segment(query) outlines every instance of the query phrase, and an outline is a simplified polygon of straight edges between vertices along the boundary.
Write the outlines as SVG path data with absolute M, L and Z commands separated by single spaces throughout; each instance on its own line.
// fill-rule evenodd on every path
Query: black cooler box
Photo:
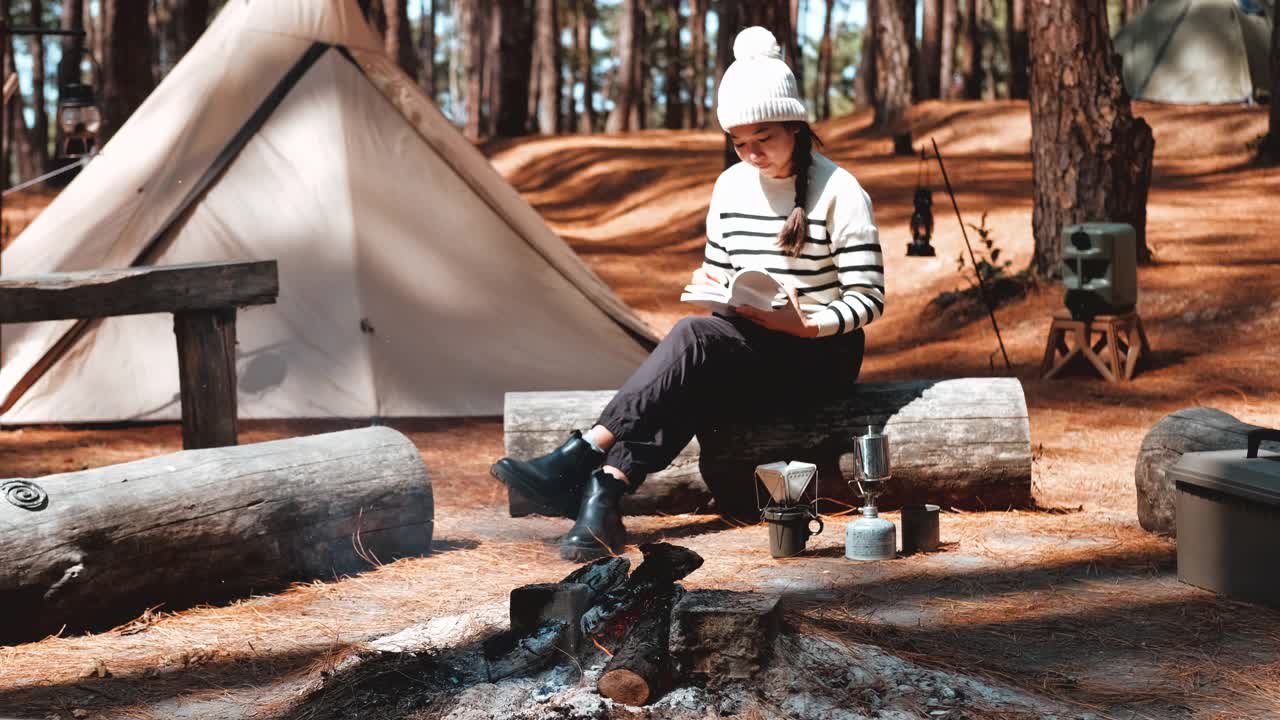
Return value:
M 1177 568 L 1179 581 L 1235 598 L 1280 607 L 1280 454 L 1257 450 L 1262 440 L 1280 439 L 1280 430 L 1262 430 L 1249 433 L 1247 451 L 1233 450 L 1186 453 L 1171 470 L 1176 490 Z

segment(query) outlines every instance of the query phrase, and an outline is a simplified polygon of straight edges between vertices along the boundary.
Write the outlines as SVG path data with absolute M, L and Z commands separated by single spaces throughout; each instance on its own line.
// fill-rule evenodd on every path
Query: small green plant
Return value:
M 966 224 L 978 234 L 980 247 L 973 253 L 978 275 L 986 283 L 992 283 L 1009 274 L 1010 260 L 1000 261 L 1001 250 L 997 245 L 991 228 L 986 226 L 987 212 L 983 212 L 979 225 Z M 978 288 L 978 279 L 965 270 L 968 260 L 966 251 L 962 251 L 957 258 L 957 269 L 972 288 Z

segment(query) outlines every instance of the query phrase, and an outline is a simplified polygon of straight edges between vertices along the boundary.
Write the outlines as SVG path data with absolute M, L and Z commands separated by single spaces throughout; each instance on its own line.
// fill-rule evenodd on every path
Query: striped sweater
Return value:
M 811 166 L 807 208 L 809 236 L 798 257 L 792 257 L 779 248 L 776 239 L 795 203 L 794 178 L 777 179 L 764 176 L 746 162 L 737 163 L 720 175 L 713 191 L 708 217 L 704 265 L 731 272 L 747 268 L 763 269 L 798 291 L 802 311 L 819 325 L 819 336 L 837 335 L 863 327 L 884 314 L 885 296 L 883 259 L 870 199 L 853 175 L 816 152 Z

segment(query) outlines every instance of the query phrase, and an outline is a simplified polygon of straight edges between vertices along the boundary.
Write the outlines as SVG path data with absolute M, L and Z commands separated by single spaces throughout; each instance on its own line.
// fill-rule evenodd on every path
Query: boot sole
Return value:
M 570 545 L 561 545 L 559 552 L 561 558 L 568 561 L 577 562 L 588 562 L 608 557 L 619 555 L 624 547 L 610 548 L 599 545 L 588 546 Z
M 530 488 L 518 473 L 508 472 L 506 466 L 496 463 L 490 466 L 490 475 L 502 483 L 508 488 L 509 492 L 513 490 L 518 493 L 533 506 L 536 513 L 551 517 L 564 517 L 576 520 L 577 512 L 577 503 L 572 503 L 573 507 L 572 513 L 565 509 L 571 504 L 567 499 L 560 507 L 546 500 L 538 493 Z

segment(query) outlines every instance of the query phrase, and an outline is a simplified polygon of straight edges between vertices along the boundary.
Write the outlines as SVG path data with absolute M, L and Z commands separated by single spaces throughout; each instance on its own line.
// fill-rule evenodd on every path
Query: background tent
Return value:
M 1115 49 L 1122 57 L 1122 75 L 1127 90 L 1134 99 L 1176 103 L 1220 103 L 1247 102 L 1270 90 L 1269 55 L 1274 8 L 1270 0 L 1155 0 L 1148 8 L 1123 27 L 1115 39 Z
M 500 415 L 505 390 L 617 387 L 640 364 L 654 340 L 652 332 L 600 281 L 383 53 L 381 42 L 350 0 L 231 0 L 188 54 L 88 166 L 3 254 L 5 275 L 217 260 L 279 259 L 279 304 L 240 312 L 238 322 L 239 410 L 247 418 Z M 0 392 L 3 424 L 170 419 L 179 417 L 177 368 L 171 317 L 164 315 L 4 326 Z

